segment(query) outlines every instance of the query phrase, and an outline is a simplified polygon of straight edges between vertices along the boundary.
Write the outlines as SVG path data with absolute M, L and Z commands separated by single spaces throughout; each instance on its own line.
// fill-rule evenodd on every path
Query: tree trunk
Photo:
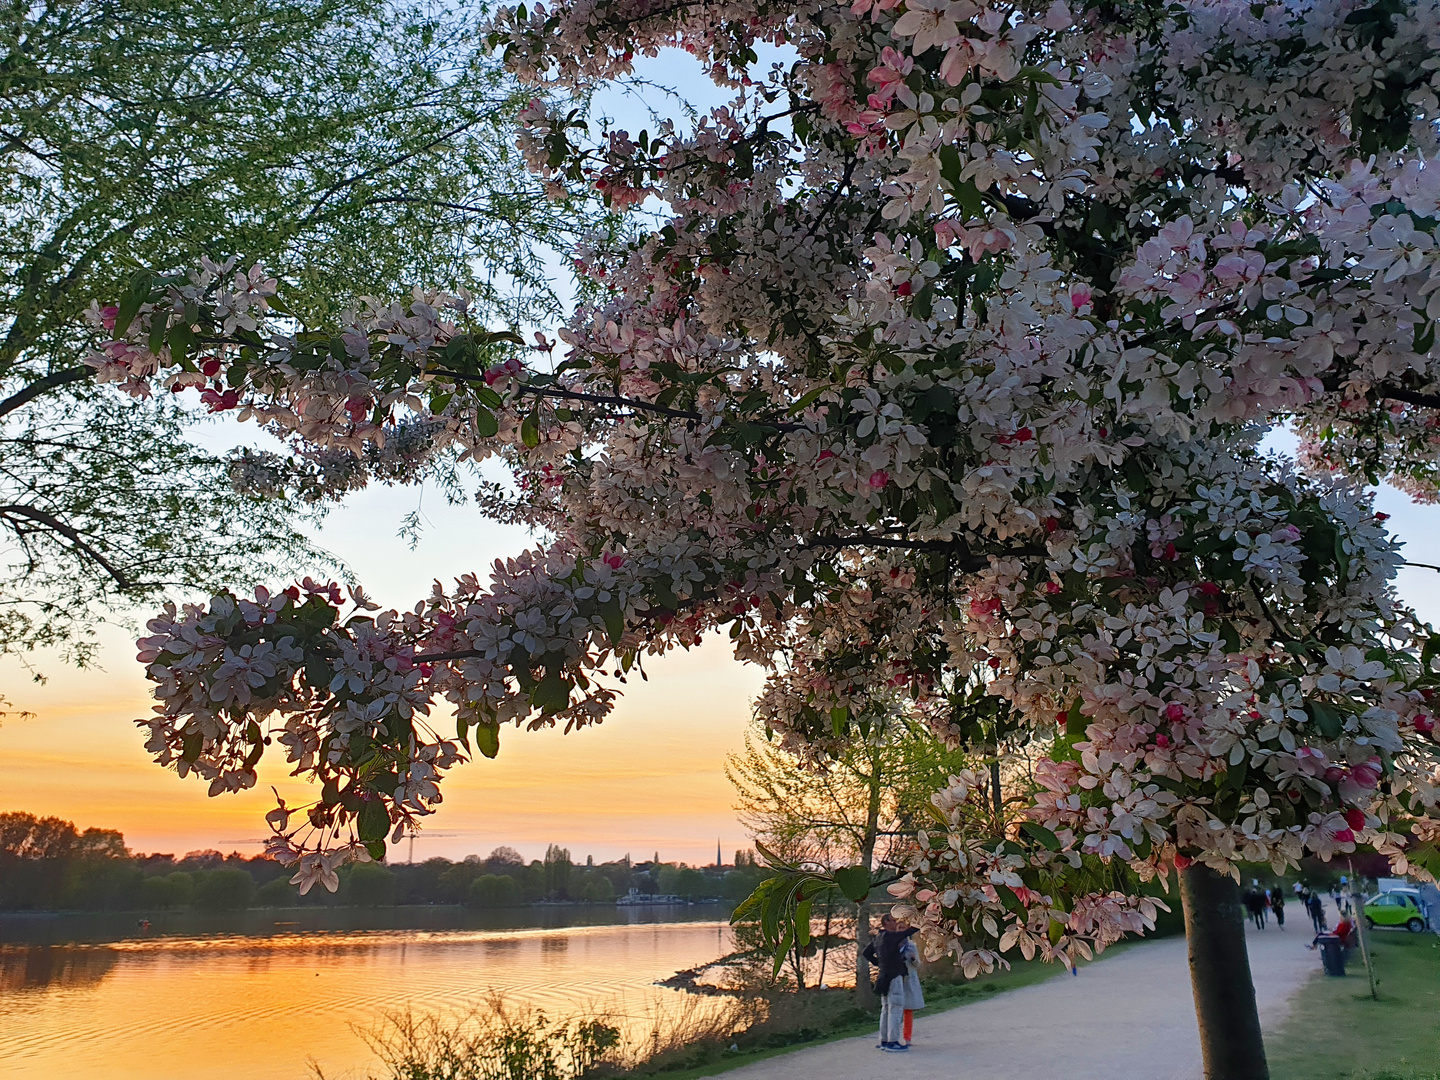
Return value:
M 990 764 L 990 772 L 992 787 L 992 800 L 995 813 L 1003 828 L 1003 805 L 999 756 L 999 750 L 998 745 L 994 751 L 996 756 Z
M 1204 1080 L 1268 1080 L 1269 1076 L 1245 939 L 1245 915 L 1240 899 L 1240 889 L 1233 879 L 1197 862 L 1180 873 L 1180 889 L 1184 913 L 1190 971 L 1204 1065 Z
M 833 907 L 831 893 L 825 892 L 826 900 L 825 917 L 819 974 L 816 985 L 823 988 L 829 947 L 832 921 L 832 913 Z
M 860 1007 L 869 1010 L 875 1009 L 877 1004 L 870 978 L 870 965 L 862 954 L 870 939 L 870 930 L 865 903 L 856 904 L 856 1000 Z M 869 788 L 866 825 L 862 840 L 860 855 L 861 863 L 868 871 L 873 871 L 874 852 L 878 836 L 882 776 L 878 761 L 874 761 L 871 772 L 866 778 Z

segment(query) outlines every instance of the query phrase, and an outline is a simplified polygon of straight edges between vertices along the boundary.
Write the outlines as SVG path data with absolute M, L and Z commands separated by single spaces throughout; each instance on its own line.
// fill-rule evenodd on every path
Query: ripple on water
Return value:
M 0 1075 L 7 1080 L 209 1080 L 222 1054 L 226 1080 L 301 1080 L 312 1057 L 330 1077 L 361 1076 L 372 1059 L 356 1031 L 372 1028 L 387 1011 L 463 1013 L 499 1000 L 509 1007 L 539 1007 L 554 1017 L 604 1014 L 638 1039 L 648 1032 L 656 1009 L 675 1008 L 682 996 L 653 982 L 713 958 L 732 947 L 725 924 L 695 922 L 480 931 L 394 930 L 283 933 L 263 938 L 228 935 L 160 938 L 91 946 L 0 947 Z

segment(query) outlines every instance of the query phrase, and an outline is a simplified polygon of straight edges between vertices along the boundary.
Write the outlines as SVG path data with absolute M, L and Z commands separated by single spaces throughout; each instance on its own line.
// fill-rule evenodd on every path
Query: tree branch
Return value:
M 121 591 L 130 591 L 136 584 L 85 540 L 78 531 L 47 512 L 36 508 L 18 504 L 0 505 L 0 518 L 25 518 L 65 537 L 81 552 L 102 568 L 115 582 Z
M 479 650 L 462 650 L 446 653 L 416 654 L 411 658 L 414 662 L 431 663 L 473 658 L 481 658 L 485 655 Z
M 77 366 L 52 373 L 30 384 L 4 400 L 0 400 L 0 417 L 23 406 L 35 398 L 53 389 L 72 383 L 82 381 L 94 375 L 94 369 L 87 366 Z
M 632 399 L 619 396 L 591 394 L 557 387 L 544 387 L 524 383 L 517 392 L 538 396 L 628 408 L 652 413 L 674 419 L 699 421 L 704 418 L 697 411 L 676 409 L 637 399 Z M 429 369 L 426 374 L 442 376 L 464 382 L 479 383 L 484 381 L 484 376 L 459 373 L 444 369 Z M 801 430 L 802 424 L 758 419 L 745 422 L 783 432 Z
M 826 548 L 867 547 L 923 551 L 949 552 L 971 557 L 977 566 L 985 565 L 964 540 L 955 539 L 949 540 L 878 536 L 863 533 L 848 536 L 824 535 L 813 538 L 803 546 L 807 548 Z M 1046 554 L 1045 549 L 1022 547 L 1005 551 L 1007 555 L 1038 557 Z
M 1440 395 L 1415 392 L 1390 384 L 1380 384 L 1374 388 L 1377 395 L 1383 399 L 1394 400 L 1424 407 L 1440 409 Z

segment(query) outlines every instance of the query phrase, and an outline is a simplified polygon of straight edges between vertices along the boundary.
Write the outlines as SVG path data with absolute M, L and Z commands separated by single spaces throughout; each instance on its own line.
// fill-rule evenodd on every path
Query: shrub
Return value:
M 581 898 L 587 901 L 598 902 L 613 901 L 615 894 L 614 885 L 608 877 L 603 874 L 597 872 L 589 874 L 584 882 L 581 892 Z
M 493 908 L 513 906 L 521 903 L 521 888 L 512 876 L 505 875 L 484 874 L 471 881 L 467 897 L 468 906 L 483 908 Z
M 159 875 L 146 878 L 141 884 L 138 900 L 142 908 L 170 909 L 187 906 L 192 902 L 194 895 L 194 883 L 191 875 L 182 871 L 177 871 L 167 875 Z
M 483 865 L 478 862 L 461 862 L 442 872 L 437 879 L 437 894 L 443 903 L 462 903 L 467 901 L 470 887 L 473 881 L 483 874 Z
M 257 891 L 254 902 L 257 906 L 268 907 L 284 907 L 295 906 L 299 903 L 298 888 L 290 884 L 288 878 L 281 876 L 268 882 Z
M 389 869 L 376 863 L 362 863 L 353 866 L 347 877 L 346 884 L 347 898 L 351 904 L 369 907 L 393 905 L 396 891 L 396 877 Z
M 407 1014 L 389 1016 L 390 1030 L 364 1036 L 386 1068 L 389 1080 L 574 1080 L 597 1075 L 619 1051 L 620 1030 L 597 1020 L 552 1023 L 543 1012 L 517 1014 L 504 1008 L 493 1001 L 493 1012 L 471 1015 L 448 1021 L 432 1016 L 418 1020 Z
M 250 906 L 255 892 L 253 880 L 246 871 L 235 869 L 220 869 L 196 873 L 193 903 L 197 909 L 207 911 L 243 910 Z

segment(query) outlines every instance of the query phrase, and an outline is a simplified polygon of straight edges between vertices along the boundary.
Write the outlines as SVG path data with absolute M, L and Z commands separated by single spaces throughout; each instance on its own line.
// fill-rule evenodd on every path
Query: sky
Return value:
M 541 856 L 552 841 L 598 861 L 625 856 L 711 863 L 719 839 L 727 862 L 749 842 L 735 819 L 723 759 L 739 747 L 762 676 L 733 660 L 726 642 L 716 641 L 647 663 L 648 683 L 632 679 L 614 715 L 600 726 L 570 733 L 503 730 L 500 756 L 455 768 L 444 783 L 444 806 L 415 844 L 415 858 L 484 854 L 500 844 L 512 845 L 528 858 Z M 143 749 L 143 733 L 131 721 L 148 714 L 151 703 L 129 633 L 114 627 L 106 631 L 100 671 L 68 671 L 53 657 L 40 658 L 49 682 L 36 686 L 13 661 L 0 668 L 0 687 L 15 707 L 36 715 L 0 721 L 0 809 L 61 816 L 83 826 L 119 828 L 132 849 L 178 853 L 202 848 L 253 851 L 266 830 L 262 817 L 274 804 L 269 785 L 300 795 L 300 787 L 281 767 L 261 768 L 259 785 L 249 792 L 208 798 L 203 783 L 155 767 Z M 475 507 L 450 507 L 432 491 L 374 489 L 349 498 L 317 534 L 384 606 L 408 606 L 428 594 L 433 578 L 447 583 L 461 572 L 479 570 L 528 546 L 524 530 L 486 522 Z M 414 551 L 394 534 L 401 517 L 418 506 L 429 521 Z
M 504 843 L 535 859 L 553 842 L 569 848 L 576 859 L 634 857 L 710 864 L 719 841 L 727 860 L 749 841 L 735 817 L 732 792 L 724 773 L 725 756 L 740 749 L 762 674 L 733 660 L 726 642 L 714 640 L 693 651 L 648 662 L 649 682 L 633 681 L 605 724 L 573 733 L 503 731 L 500 756 L 453 769 L 443 785 L 444 804 L 415 844 L 414 857 L 481 855 Z M 13 659 L 0 659 L 0 694 L 34 717 L 0 719 L 0 808 L 63 817 L 83 827 L 119 828 L 134 851 L 176 853 L 207 848 L 255 852 L 266 830 L 262 816 L 273 806 L 272 784 L 293 803 L 310 801 L 281 766 L 262 762 L 259 785 L 249 792 L 208 798 L 203 783 L 162 770 L 150 761 L 133 721 L 151 710 L 143 670 L 134 659 L 133 634 L 107 626 L 97 670 L 69 670 L 51 655 L 36 658 L 49 681 L 38 686 Z M 409 607 L 429 592 L 431 582 L 486 569 L 494 560 L 518 553 L 532 542 L 523 529 L 488 522 L 474 506 L 451 507 L 433 490 L 375 488 L 349 496 L 316 535 L 383 606 Z M 1382 488 L 1376 499 L 1411 561 L 1440 565 L 1440 508 L 1417 506 L 1397 491 Z M 640 74 L 670 86 L 684 86 L 691 102 L 705 107 L 722 101 L 691 58 L 675 53 L 654 62 Z M 1426 568 L 1401 570 L 1400 592 L 1427 620 L 1440 621 L 1440 574 Z M 632 98 L 613 94 L 600 105 L 633 133 L 647 124 Z M 257 432 L 231 424 L 201 433 L 207 445 L 257 441 Z M 427 527 L 413 550 L 395 534 L 404 515 L 419 508 Z M 1279 450 L 1294 443 L 1282 433 L 1269 440 Z

